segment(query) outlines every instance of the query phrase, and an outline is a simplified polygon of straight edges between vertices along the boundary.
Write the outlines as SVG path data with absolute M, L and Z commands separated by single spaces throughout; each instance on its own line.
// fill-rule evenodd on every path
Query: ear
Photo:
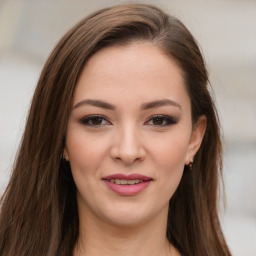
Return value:
M 69 155 L 67 150 L 65 146 L 63 152 L 63 156 L 68 162 L 69 160 Z
M 197 122 L 194 125 L 191 136 L 186 157 L 186 163 L 184 164 L 188 165 L 194 157 L 199 149 L 201 144 L 206 130 L 207 124 L 207 120 L 206 116 L 203 115 L 199 117 Z

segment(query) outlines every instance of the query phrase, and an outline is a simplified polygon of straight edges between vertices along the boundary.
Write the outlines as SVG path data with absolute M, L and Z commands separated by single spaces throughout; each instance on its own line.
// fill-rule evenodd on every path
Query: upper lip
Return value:
M 115 174 L 114 174 L 107 176 L 106 176 L 101 179 L 106 180 L 116 179 L 129 180 L 139 180 L 148 181 L 153 180 L 152 178 L 144 175 L 138 174 L 133 174 L 127 175 L 119 173 Z

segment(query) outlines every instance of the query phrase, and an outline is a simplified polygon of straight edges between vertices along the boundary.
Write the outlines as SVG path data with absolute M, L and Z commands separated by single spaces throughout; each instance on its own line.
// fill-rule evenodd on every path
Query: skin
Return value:
M 77 188 L 77 199 L 80 224 L 79 237 L 74 255 L 180 255 L 177 250 L 166 240 L 166 225 L 169 201 L 177 188 L 181 179 L 185 164 L 189 164 L 199 148 L 205 131 L 206 123 L 206 117 L 200 117 L 198 123 L 192 128 L 190 99 L 185 87 L 181 70 L 173 61 L 156 47 L 148 43 L 133 43 L 126 46 L 112 46 L 99 51 L 89 59 L 84 68 L 78 81 L 74 95 L 73 106 L 67 128 L 65 153 L 66 159 L 70 161 L 72 172 Z M 103 177 L 116 173 L 131 174 L 135 173 L 150 176 L 152 180 L 147 188 L 133 196 L 122 196 L 109 189 L 103 181 Z M 103 101 L 114 106 L 114 109 L 108 109 L 90 102 L 84 102 L 89 99 Z M 164 100 L 172 100 L 171 104 L 165 104 L 143 109 L 146 103 Z M 92 115 L 101 115 L 101 118 L 87 119 Z M 169 118 L 164 120 L 163 115 Z

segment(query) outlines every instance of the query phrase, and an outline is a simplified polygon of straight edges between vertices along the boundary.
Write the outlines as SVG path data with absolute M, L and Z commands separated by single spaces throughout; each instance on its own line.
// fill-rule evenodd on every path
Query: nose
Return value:
M 116 161 L 122 162 L 125 165 L 131 165 L 135 162 L 141 161 L 144 160 L 146 154 L 145 150 L 143 146 L 143 142 L 142 138 L 139 133 L 136 129 L 135 127 L 126 125 L 117 131 L 113 140 L 113 145 L 111 149 L 111 157 Z

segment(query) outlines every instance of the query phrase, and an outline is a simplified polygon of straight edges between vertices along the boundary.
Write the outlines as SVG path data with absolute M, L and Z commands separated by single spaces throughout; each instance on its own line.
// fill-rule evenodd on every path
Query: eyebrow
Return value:
M 150 109 L 152 108 L 164 106 L 169 105 L 177 107 L 182 110 L 181 105 L 174 101 L 169 99 L 164 99 L 162 100 L 157 100 L 155 101 L 142 104 L 141 109 L 144 110 Z
M 83 105 L 89 105 L 97 107 L 111 110 L 115 110 L 116 108 L 115 106 L 111 104 L 101 100 L 88 99 L 84 99 L 86 100 L 83 100 L 74 105 L 73 109 L 75 109 Z M 161 99 L 163 100 L 158 100 L 150 102 L 144 103 L 141 105 L 141 109 L 144 110 L 150 109 L 152 108 L 164 106 L 168 105 L 177 107 L 182 110 L 181 105 L 174 101 L 169 99 Z
M 115 110 L 115 106 L 113 106 L 113 105 L 106 102 L 100 100 L 86 99 L 84 100 L 83 100 L 77 103 L 73 108 L 74 109 L 79 107 L 83 105 L 89 105 L 102 108 L 106 109 Z

